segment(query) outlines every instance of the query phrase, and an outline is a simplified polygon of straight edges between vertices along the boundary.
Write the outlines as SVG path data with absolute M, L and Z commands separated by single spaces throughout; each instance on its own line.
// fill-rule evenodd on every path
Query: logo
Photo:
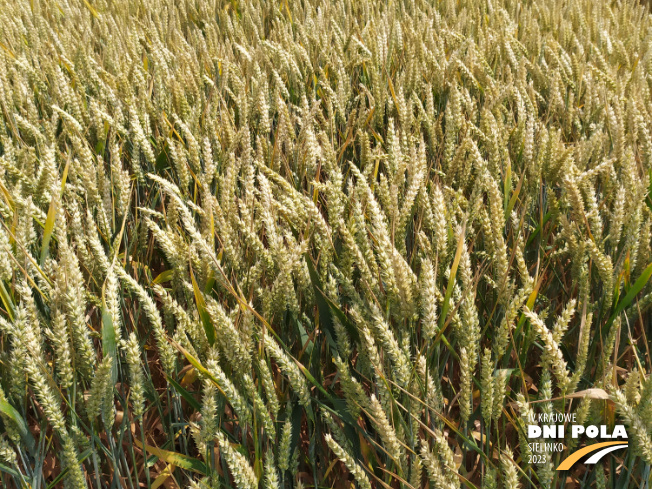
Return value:
M 607 425 L 593 425 L 585 426 L 576 422 L 576 413 L 540 413 L 536 415 L 532 414 L 526 419 L 527 427 L 528 447 L 531 454 L 529 462 L 539 464 L 547 463 L 550 459 L 550 454 L 563 452 L 566 448 L 564 441 L 568 424 L 570 438 L 576 440 L 582 437 L 593 440 L 599 437 L 600 441 L 590 444 L 571 453 L 560 463 L 556 470 L 561 471 L 568 470 L 585 457 L 584 464 L 596 464 L 607 454 L 628 446 L 627 435 L 624 425 L 615 425 L 611 431 Z
M 556 470 L 568 470 L 578 461 L 583 457 L 593 452 L 596 452 L 583 463 L 588 464 L 595 464 L 603 458 L 607 454 L 611 452 L 628 446 L 628 444 L 616 441 L 612 442 L 604 442 L 592 444 L 574 452 L 570 455 L 558 466 Z

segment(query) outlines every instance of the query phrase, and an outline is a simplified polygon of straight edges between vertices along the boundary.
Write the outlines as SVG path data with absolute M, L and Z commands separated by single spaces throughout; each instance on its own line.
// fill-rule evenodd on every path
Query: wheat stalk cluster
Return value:
M 0 486 L 19 489 L 254 488 L 455 488 L 648 487 L 652 462 L 651 306 L 652 244 L 652 17 L 648 7 L 632 0 L 278 0 L 0 0 Z M 580 464 L 566 473 L 555 470 L 560 461 L 586 440 L 562 439 L 564 452 L 540 453 L 530 447 L 526 425 L 531 417 L 562 412 L 576 415 L 576 424 L 625 424 L 630 446 L 594 466 Z

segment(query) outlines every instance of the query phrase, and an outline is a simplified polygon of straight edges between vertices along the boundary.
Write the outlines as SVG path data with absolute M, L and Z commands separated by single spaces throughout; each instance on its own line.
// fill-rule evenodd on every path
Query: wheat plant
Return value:
M 214 488 L 456 488 L 649 487 L 652 459 L 652 359 L 650 355 L 652 276 L 652 16 L 648 7 L 632 0 L 247 0 L 0 0 L 0 486 L 19 489 Z M 583 441 L 565 437 L 565 450 L 535 464 L 525 428 L 529 416 L 557 412 L 574 413 L 579 423 L 626 424 L 630 446 L 596 465 L 556 471 L 557 464 Z

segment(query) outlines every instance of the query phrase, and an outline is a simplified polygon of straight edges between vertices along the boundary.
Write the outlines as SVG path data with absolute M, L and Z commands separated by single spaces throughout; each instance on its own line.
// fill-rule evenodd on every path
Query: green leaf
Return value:
M 195 279 L 195 278 L 191 267 L 190 272 L 197 308 L 209 343 L 212 347 L 215 341 L 215 331 L 209 315 L 207 311 L 204 299 L 200 289 Z
M 22 440 L 29 450 L 30 454 L 34 454 L 36 446 L 35 441 L 24 420 L 18 411 L 6 401 L 0 399 L 0 412 L 12 421 L 17 429 Z
M 457 271 L 464 245 L 465 235 L 465 226 L 460 233 L 456 253 L 451 268 L 449 279 L 440 317 L 439 320 L 439 327 L 440 331 L 438 337 L 443 333 L 446 319 L 450 308 L 450 301 L 454 288 Z
M 321 328 L 333 337 L 335 337 L 335 333 L 333 325 L 332 315 L 328 304 L 325 299 L 325 296 L 322 291 L 320 280 L 316 272 L 310 256 L 306 252 L 305 259 L 308 268 L 311 281 L 315 294 L 319 315 L 319 321 Z
M 95 146 L 95 152 L 98 156 L 102 156 L 104 154 L 105 148 L 105 144 L 104 140 L 99 140 Z M 105 128 L 107 127 L 106 124 L 107 124 L 105 121 Z
M 631 304 L 636 296 L 646 285 L 652 275 L 652 263 L 650 263 L 644 270 L 634 284 L 629 289 L 625 296 L 618 302 L 612 317 L 612 321 L 626 308 Z
M 595 348 L 597 347 L 597 339 L 604 338 L 609 334 L 612 324 L 616 319 L 627 307 L 631 305 L 637 295 L 645 286 L 652 275 L 652 263 L 650 263 L 644 270 L 632 286 L 631 285 L 624 297 L 623 296 L 616 305 L 612 314 L 607 321 L 600 334 L 594 335 L 592 343 L 591 350 L 592 356 L 595 352 Z
M 333 325 L 333 315 L 335 315 L 339 321 L 346 329 L 352 340 L 356 342 L 359 341 L 359 334 L 357 329 L 350 321 L 341 309 L 323 293 L 320 279 L 315 269 L 310 256 L 306 253 L 305 259 L 315 294 L 319 313 L 320 323 L 322 327 L 332 338 L 336 337 Z
M 102 316 L 102 348 L 104 357 L 109 356 L 112 358 L 112 382 L 114 385 L 117 381 L 118 373 L 117 368 L 118 364 L 117 359 L 117 337 L 112 318 L 103 299 Z
M 40 261 L 42 267 L 49 253 L 49 245 L 54 229 L 56 219 L 57 205 L 59 198 L 52 195 L 44 228 L 41 250 Z M 63 193 L 66 181 L 70 162 L 70 158 L 69 157 L 63 172 L 61 184 L 61 193 Z
M 213 268 L 209 269 L 208 276 L 204 290 L 204 294 L 206 295 L 210 294 L 216 282 L 214 275 Z M 220 250 L 220 256 L 217 258 L 221 260 L 221 256 L 222 252 Z
M 191 407 L 197 412 L 201 411 L 201 406 L 199 402 L 185 389 L 175 380 L 171 377 L 167 377 L 167 381 L 177 390 L 184 400 L 186 400 Z
M 2 472 L 6 473 L 15 477 L 19 477 L 20 474 L 16 471 L 13 469 L 1 463 L 0 464 L 0 472 Z
M 162 272 L 152 281 L 152 285 L 154 285 L 167 282 L 171 280 L 172 280 L 174 274 L 174 270 L 167 270 Z
M 155 164 L 155 168 L 157 172 L 157 173 L 161 173 L 165 170 L 170 167 L 169 161 L 167 155 L 165 151 L 161 151 L 157 157 L 156 156 Z
M 521 176 L 517 185 L 517 186 L 507 204 L 505 210 L 505 218 L 508 222 L 519 195 L 522 188 L 523 183 L 525 175 L 525 170 Z M 507 201 L 507 194 L 504 199 Z M 511 180 L 511 174 L 510 176 L 510 182 Z
M 49 208 L 45 224 L 42 243 L 41 250 L 40 260 L 40 264 L 43 265 L 49 253 L 49 244 L 53 233 L 56 216 L 56 198 L 52 198 Z
M 534 240 L 541 231 L 543 227 L 549 221 L 552 216 L 552 212 L 548 211 L 543 217 L 543 221 L 539 224 L 537 226 L 529 237 L 526 243 L 526 247 L 528 247 Z
M 507 210 L 509 202 L 509 193 L 511 189 L 512 179 L 511 165 L 507 163 L 506 168 L 506 173 L 504 183 L 504 205 L 505 215 L 507 219 Z

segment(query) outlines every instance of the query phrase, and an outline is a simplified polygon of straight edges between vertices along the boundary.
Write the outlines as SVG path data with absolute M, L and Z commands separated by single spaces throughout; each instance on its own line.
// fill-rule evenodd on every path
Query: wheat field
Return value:
M 652 459 L 652 359 L 650 352 L 652 289 L 652 16 L 648 6 L 632 0 L 180 0 L 0 0 L 0 487 L 23 489 L 253 488 L 387 489 L 512 488 L 649 488 Z M 556 413 L 572 414 L 579 425 L 625 425 L 630 445 L 594 464 L 556 471 L 561 459 L 591 440 L 562 437 L 563 451 L 543 454 L 528 438 L 527 419 Z

